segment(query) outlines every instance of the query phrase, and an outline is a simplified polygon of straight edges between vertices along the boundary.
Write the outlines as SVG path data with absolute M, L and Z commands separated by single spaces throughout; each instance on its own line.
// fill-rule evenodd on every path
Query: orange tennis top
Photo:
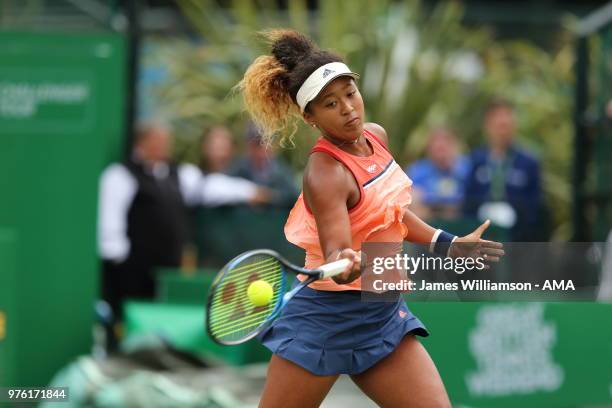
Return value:
M 364 129 L 364 136 L 371 146 L 374 153 L 365 157 L 349 154 L 321 136 L 310 152 L 324 152 L 340 162 L 352 173 L 359 186 L 360 198 L 357 204 L 348 211 L 350 221 L 353 250 L 360 251 L 363 242 L 402 242 L 408 231 L 402 221 L 404 210 L 411 202 L 411 188 L 412 182 L 401 168 L 395 161 L 386 147 L 378 137 Z M 307 205 L 302 191 L 290 213 L 284 229 L 288 241 L 306 250 L 305 267 L 311 269 L 318 267 L 325 262 L 320 243 L 315 219 Z M 330 291 L 361 290 L 361 277 L 347 284 L 338 284 L 330 278 L 309 284 L 313 289 Z

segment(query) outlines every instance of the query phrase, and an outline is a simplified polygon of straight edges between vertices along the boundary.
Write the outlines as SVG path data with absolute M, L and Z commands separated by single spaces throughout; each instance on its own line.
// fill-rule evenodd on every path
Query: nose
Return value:
M 351 101 L 347 98 L 343 98 L 341 102 L 341 108 L 342 108 L 341 112 L 343 115 L 347 115 L 351 113 L 354 109 L 354 107 Z

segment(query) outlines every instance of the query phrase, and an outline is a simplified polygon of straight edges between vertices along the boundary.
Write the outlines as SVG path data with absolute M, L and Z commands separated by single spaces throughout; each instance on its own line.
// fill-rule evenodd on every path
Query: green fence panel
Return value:
M 0 32 L 0 192 L 0 224 L 15 230 L 19 238 L 16 250 L 17 270 L 16 279 L 9 290 L 14 294 L 18 316 L 15 322 L 19 347 L 13 356 L 14 384 L 22 386 L 44 385 L 56 371 L 74 357 L 87 351 L 91 344 L 91 329 L 93 318 L 93 300 L 97 293 L 98 267 L 95 246 L 95 229 L 98 177 L 104 165 L 120 151 L 124 123 L 123 119 L 125 79 L 125 43 L 121 35 L 106 33 L 56 33 Z

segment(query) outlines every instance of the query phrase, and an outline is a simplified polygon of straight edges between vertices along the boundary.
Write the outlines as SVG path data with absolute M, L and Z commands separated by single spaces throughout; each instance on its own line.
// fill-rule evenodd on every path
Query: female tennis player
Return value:
M 272 142 L 275 135 L 284 133 L 283 138 L 291 138 L 298 120 L 303 120 L 321 134 L 312 150 L 303 176 L 303 190 L 289 216 L 285 229 L 286 238 L 306 251 L 306 269 L 345 257 L 353 261 L 347 272 L 334 278 L 315 282 L 298 293 L 287 305 L 278 319 L 260 335 L 261 342 L 273 352 L 260 407 L 318 407 L 340 374 L 348 374 L 361 390 L 381 407 L 450 407 L 450 402 L 436 367 L 425 349 L 414 336 L 428 336 L 426 328 L 410 311 L 399 295 L 396 302 L 362 302 L 360 270 L 362 242 L 400 242 L 404 240 L 436 246 L 444 244 L 459 255 L 458 242 L 471 243 L 470 251 L 478 251 L 493 260 L 502 255 L 501 244 L 480 239 L 481 234 L 489 225 L 488 221 L 466 237 L 457 237 L 427 225 L 410 211 L 411 182 L 389 153 L 386 131 L 375 123 L 364 123 L 364 104 L 355 81 L 357 77 L 337 55 L 320 49 L 304 35 L 294 31 L 277 30 L 265 33 L 271 44 L 271 54 L 258 57 L 247 70 L 240 85 L 247 109 L 267 141 Z

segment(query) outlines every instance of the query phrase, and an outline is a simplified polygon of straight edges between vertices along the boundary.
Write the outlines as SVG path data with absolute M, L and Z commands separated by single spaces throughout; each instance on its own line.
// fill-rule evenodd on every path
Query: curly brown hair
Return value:
M 265 31 L 261 33 L 271 46 L 271 55 L 263 55 L 256 58 L 246 71 L 243 78 L 237 86 L 238 90 L 242 92 L 246 109 L 261 132 L 263 140 L 270 145 L 278 135 L 281 145 L 293 144 L 292 139 L 301 118 L 301 113 L 296 101 L 297 92 L 306 79 L 320 66 L 333 62 L 343 62 L 342 58 L 330 52 L 322 50 L 307 37 L 297 31 L 282 29 Z M 305 110 L 309 110 L 308 104 Z

